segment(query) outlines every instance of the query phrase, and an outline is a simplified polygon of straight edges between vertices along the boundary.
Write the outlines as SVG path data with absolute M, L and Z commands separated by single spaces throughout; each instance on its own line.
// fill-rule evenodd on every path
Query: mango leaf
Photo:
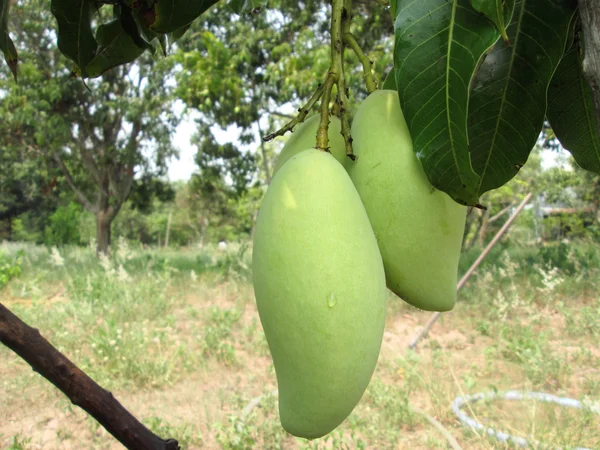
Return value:
M 260 9 L 260 7 L 264 4 L 264 0 L 230 0 L 228 4 L 229 8 L 234 12 L 239 15 L 246 13 L 255 12 Z
M 106 71 L 113 67 L 131 62 L 138 58 L 142 54 L 144 50 L 137 46 L 129 34 L 124 29 L 120 20 L 115 20 L 98 26 L 96 37 L 99 45 L 98 51 L 96 55 L 85 68 L 87 76 L 92 78 L 100 76 Z
M 481 57 L 500 37 L 493 23 L 473 9 L 468 0 L 397 0 L 396 8 L 395 29 L 394 70 L 402 109 L 412 137 L 414 150 L 433 186 L 447 193 L 460 204 L 476 205 L 478 200 L 477 191 L 480 179 L 471 166 L 467 135 L 467 112 L 471 79 Z
M 171 45 L 181 38 L 188 30 L 190 28 L 190 24 L 187 25 L 173 32 L 168 34 L 168 41 L 169 45 Z
M 473 8 L 482 13 L 495 23 L 504 41 L 509 43 L 509 39 L 506 30 L 506 26 L 511 20 L 514 10 L 515 0 L 470 0 Z
M 497 42 L 482 64 L 475 78 L 469 106 L 469 149 L 474 170 L 481 176 L 477 194 L 481 195 L 485 192 L 501 186 L 513 178 L 525 163 L 543 127 L 546 109 L 546 92 L 552 76 L 562 57 L 567 42 L 569 27 L 575 12 L 568 0 L 521 0 L 516 3 L 514 17 L 507 29 L 508 36 L 512 44 L 508 46 L 504 41 Z
M 154 20 L 148 25 L 151 30 L 160 33 L 170 33 L 190 24 L 213 5 L 220 0 L 161 0 L 153 4 Z
M 115 8 L 116 12 L 124 30 L 131 38 L 136 45 L 140 48 L 149 50 L 153 54 L 156 48 L 149 42 L 156 36 L 143 32 L 146 30 L 142 30 L 142 26 L 135 18 L 132 9 L 126 6 L 116 5 Z
M 589 171 L 600 174 L 600 138 L 596 118 L 592 90 L 582 72 L 583 53 L 576 41 L 563 57 L 551 81 L 548 91 L 548 105 L 547 116 L 555 135 L 561 143 L 563 147 L 570 151 L 578 165 Z
M 56 19 L 58 26 L 58 46 L 61 52 L 75 63 L 82 76 L 86 76 L 85 69 L 89 62 L 94 58 L 97 48 L 97 43 L 93 33 L 91 23 L 93 15 L 95 11 L 93 0 L 51 0 L 51 11 Z
M 393 67 L 392 69 L 388 74 L 385 79 L 381 88 L 383 90 L 397 90 Z
M 17 81 L 18 54 L 14 44 L 8 33 L 8 21 L 10 5 L 10 0 L 0 0 L 0 49 L 3 53 L 6 61 L 14 77 L 15 81 Z

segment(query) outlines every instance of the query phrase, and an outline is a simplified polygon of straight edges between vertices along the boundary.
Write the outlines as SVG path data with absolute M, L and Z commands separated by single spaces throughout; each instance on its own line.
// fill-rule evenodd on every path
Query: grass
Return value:
M 457 396 L 492 390 L 534 390 L 595 402 L 600 401 L 600 295 L 600 249 L 590 244 L 501 248 L 491 255 L 461 291 L 456 309 L 442 318 L 415 352 L 406 345 L 430 316 L 389 295 L 386 329 L 378 366 L 364 397 L 345 422 L 325 438 L 309 441 L 292 437 L 280 427 L 276 396 L 268 395 L 246 415 L 242 412 L 252 399 L 276 389 L 275 374 L 253 299 L 249 247 L 234 244 L 224 253 L 214 247 L 174 250 L 137 248 L 120 241 L 111 257 L 98 260 L 90 248 L 57 248 L 5 243 L 0 246 L 3 267 L 9 268 L 0 295 L 4 304 L 40 332 L 99 383 L 111 391 L 135 415 L 160 436 L 177 438 L 183 448 L 245 449 L 249 448 L 348 449 L 379 448 L 448 449 L 447 439 L 426 420 L 421 411 L 438 420 L 464 449 L 504 449 L 506 445 L 459 425 L 449 406 Z M 114 439 L 8 349 L 0 347 L 0 393 L 0 418 L 0 449 L 57 448 L 120 448 Z M 499 401 L 471 404 L 470 415 L 496 429 L 533 438 L 554 446 L 600 448 L 600 418 L 589 411 L 572 410 L 534 402 L 519 403 Z M 461 271 L 477 256 L 475 250 L 462 256 Z

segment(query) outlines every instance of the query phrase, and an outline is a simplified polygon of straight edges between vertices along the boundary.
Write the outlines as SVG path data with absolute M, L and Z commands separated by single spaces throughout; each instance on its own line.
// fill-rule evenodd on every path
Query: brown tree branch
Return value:
M 71 400 L 73 404 L 80 407 L 96 419 L 102 426 L 128 449 L 151 450 L 176 450 L 180 449 L 178 442 L 173 439 L 164 440 L 155 435 L 132 415 L 107 391 L 96 383 L 40 335 L 39 331 L 27 325 L 0 303 L 0 342 L 9 348 L 31 365 L 32 369 L 48 380 L 66 395 Z
M 79 189 L 75 183 L 69 170 L 60 157 L 57 152 L 53 152 L 53 156 L 56 161 L 59 165 L 67 181 L 67 182 L 78 198 L 82 203 L 86 209 L 95 214 L 98 212 L 98 208 L 90 202 L 83 192 Z
M 593 92 L 598 130 L 600 131 L 600 3 L 596 0 L 578 0 L 578 4 L 580 12 L 581 22 L 584 38 L 584 42 L 585 50 L 582 69 L 584 75 L 591 87 Z
M 505 214 L 510 211 L 510 209 L 516 204 L 513 202 L 504 208 L 499 212 L 490 218 L 489 217 L 488 223 L 492 223 L 499 219 L 499 218 Z

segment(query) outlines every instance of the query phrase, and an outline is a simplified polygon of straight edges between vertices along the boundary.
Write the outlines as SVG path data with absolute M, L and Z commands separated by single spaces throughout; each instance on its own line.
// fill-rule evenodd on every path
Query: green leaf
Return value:
M 473 168 L 481 178 L 477 192 L 480 196 L 485 192 L 503 185 L 516 175 L 519 170 L 525 163 L 542 129 L 546 110 L 546 93 L 550 80 L 560 61 L 565 49 L 569 27 L 574 14 L 568 0 L 521 0 L 516 5 L 513 19 L 507 30 L 511 45 L 507 46 L 504 41 L 499 41 L 485 58 L 475 79 L 469 106 L 469 147 Z
M 467 112 L 471 79 L 481 57 L 499 38 L 499 33 L 491 22 L 472 8 L 467 0 L 398 0 L 395 27 L 394 71 L 399 93 L 401 106 L 413 140 L 414 150 L 433 186 L 447 193 L 459 203 L 474 205 L 478 202 L 477 189 L 480 179 L 471 166 L 467 135 Z
M 258 9 L 264 4 L 264 0 L 230 0 L 228 4 L 229 8 L 234 12 L 239 15 L 246 13 L 254 12 Z
M 220 0 L 162 0 L 154 3 L 154 21 L 148 27 L 157 33 L 170 33 L 190 24 L 213 5 Z
M 138 58 L 142 54 L 144 50 L 137 46 L 129 34 L 124 29 L 120 20 L 115 20 L 98 27 L 96 36 L 99 46 L 97 54 L 89 64 L 85 67 L 87 76 L 92 78 L 100 76 L 106 71 L 113 67 L 131 62 Z
M 140 48 L 150 50 L 153 54 L 155 49 L 150 43 L 150 42 L 154 36 L 152 36 L 147 40 L 140 26 L 134 17 L 132 9 L 126 6 L 115 5 L 115 8 L 118 13 L 118 17 L 124 30 L 131 38 L 136 45 Z
M 10 0 L 0 0 L 0 49 L 3 53 L 6 61 L 14 77 L 15 81 L 17 81 L 18 54 L 14 44 L 8 33 L 8 21 L 10 6 Z
M 503 39 L 507 43 L 509 43 L 509 39 L 506 30 L 506 26 L 511 20 L 514 10 L 515 0 L 470 0 L 473 8 L 482 13 L 495 23 Z
M 600 175 L 600 137 L 595 112 L 592 89 L 583 75 L 582 68 L 583 53 L 576 41 L 563 57 L 553 77 L 548 90 L 548 106 L 547 117 L 556 136 L 563 146 L 572 153 L 575 160 L 582 168 Z
M 392 69 L 388 74 L 381 88 L 383 90 L 397 90 L 396 83 L 394 75 L 394 72 L 393 67 Z
M 171 45 L 181 38 L 188 30 L 189 29 L 191 24 L 189 24 L 173 32 L 168 34 L 168 41 L 169 45 Z
M 51 0 L 51 11 L 56 19 L 58 26 L 58 46 L 61 52 L 75 63 L 82 76 L 86 77 L 85 68 L 94 57 L 98 46 L 92 30 L 91 21 L 95 10 L 94 3 L 90 0 Z

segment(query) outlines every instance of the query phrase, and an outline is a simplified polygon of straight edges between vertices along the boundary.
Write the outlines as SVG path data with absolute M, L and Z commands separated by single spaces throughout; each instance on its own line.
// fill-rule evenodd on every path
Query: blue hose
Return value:
M 565 407 L 583 409 L 585 408 L 594 413 L 600 415 L 600 405 L 585 405 L 581 401 L 570 398 L 557 396 L 539 392 L 531 392 L 509 391 L 504 393 L 499 393 L 491 392 L 457 397 L 452 404 L 452 410 L 462 424 L 477 430 L 482 431 L 502 442 L 506 442 L 511 441 L 515 444 L 523 448 L 527 447 L 532 444 L 539 448 L 548 446 L 532 439 L 528 440 L 522 437 L 516 436 L 484 426 L 470 417 L 461 410 L 461 407 L 470 402 L 476 402 L 485 399 L 500 399 L 517 401 L 530 400 L 536 400 L 550 403 L 554 403 Z M 574 450 L 590 450 L 589 448 L 578 447 Z

